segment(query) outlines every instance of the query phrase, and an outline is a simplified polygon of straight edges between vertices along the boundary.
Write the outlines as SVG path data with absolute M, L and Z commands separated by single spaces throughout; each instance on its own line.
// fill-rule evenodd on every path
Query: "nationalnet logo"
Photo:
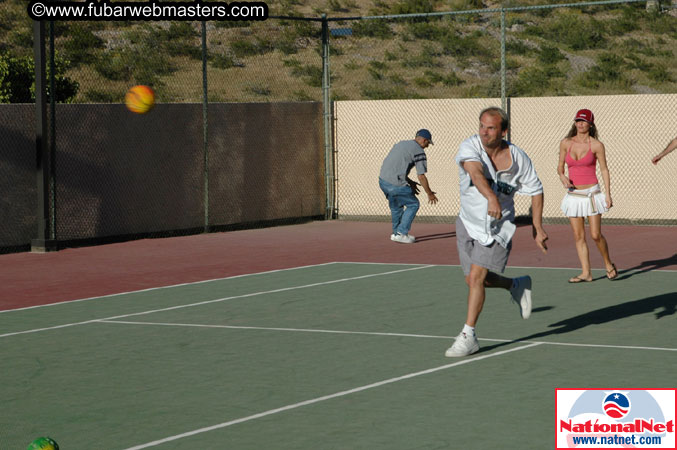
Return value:
M 650 449 L 676 449 L 675 411 L 677 394 L 676 389 L 655 389 L 651 390 L 633 389 L 590 389 L 586 390 L 568 389 L 556 389 L 556 439 L 557 449 L 583 448 L 606 449 L 625 449 L 629 448 Z

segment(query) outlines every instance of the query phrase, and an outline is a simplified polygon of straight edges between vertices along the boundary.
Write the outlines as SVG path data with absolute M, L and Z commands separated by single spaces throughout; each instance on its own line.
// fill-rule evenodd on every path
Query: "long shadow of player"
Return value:
M 569 333 L 588 326 L 602 324 L 637 315 L 645 314 L 654 312 L 655 319 L 658 320 L 671 315 L 675 315 L 677 311 L 677 291 L 632 301 L 599 309 L 575 316 L 550 325 L 553 329 L 537 333 L 518 339 L 481 348 L 481 352 L 495 349 L 499 347 L 516 343 L 522 341 L 536 340 L 548 336 Z
M 442 233 L 419 236 L 416 237 L 416 242 L 420 242 L 430 240 L 441 239 L 445 239 L 449 238 L 456 237 L 456 233 L 454 232 L 449 232 L 447 233 Z
M 619 277 L 615 281 L 626 279 L 632 276 L 663 268 L 672 265 L 677 265 L 677 252 L 671 256 L 663 259 L 643 261 L 642 263 L 633 267 L 619 270 Z

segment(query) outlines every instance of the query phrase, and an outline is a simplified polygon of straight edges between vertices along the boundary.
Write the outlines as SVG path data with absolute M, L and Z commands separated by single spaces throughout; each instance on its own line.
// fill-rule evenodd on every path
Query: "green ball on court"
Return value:
M 59 450 L 58 444 L 52 439 L 48 437 L 40 437 L 31 442 L 26 450 Z

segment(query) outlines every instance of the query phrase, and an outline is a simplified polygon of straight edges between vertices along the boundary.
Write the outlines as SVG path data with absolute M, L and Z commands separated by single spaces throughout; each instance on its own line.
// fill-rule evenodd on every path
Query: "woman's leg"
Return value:
M 589 218 L 591 237 L 599 250 L 604 261 L 608 277 L 614 279 L 617 275 L 617 271 L 610 258 L 609 253 L 608 244 L 605 238 L 601 232 L 601 214 L 590 216 Z
M 590 268 L 589 253 L 585 236 L 585 222 L 583 217 L 568 217 L 573 230 L 576 248 L 580 263 L 581 263 L 582 271 L 580 275 L 569 280 L 571 282 L 578 282 L 577 279 L 583 281 L 591 281 L 592 277 Z

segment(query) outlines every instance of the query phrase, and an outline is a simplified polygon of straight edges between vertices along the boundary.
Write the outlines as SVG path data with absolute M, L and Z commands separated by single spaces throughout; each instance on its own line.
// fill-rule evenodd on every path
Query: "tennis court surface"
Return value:
M 565 282 L 578 272 L 568 227 L 549 226 L 551 249 L 548 255 L 537 255 L 528 227 L 519 228 L 507 276 L 530 274 L 534 284 L 534 313 L 525 322 L 505 291 L 490 290 L 478 328 L 481 352 L 463 359 L 444 358 L 444 353 L 464 323 L 467 290 L 456 259 L 453 227 L 446 225 L 417 225 L 421 242 L 408 247 L 387 241 L 388 224 L 317 223 L 289 227 L 127 243 L 41 255 L 27 254 L 0 256 L 4 298 L 0 315 L 0 387 L 0 449 L 24 449 L 36 437 L 48 435 L 64 449 L 219 449 L 346 449 L 555 448 L 555 388 L 674 388 L 677 357 L 677 262 L 674 247 L 676 228 L 606 227 L 605 232 L 620 273 L 618 281 L 609 281 L 591 249 L 595 282 L 575 285 Z M 33 285 L 17 274 L 29 267 L 35 267 Z M 630 248 L 627 238 L 630 232 L 641 245 Z M 328 239 L 339 245 L 335 251 L 322 246 Z

